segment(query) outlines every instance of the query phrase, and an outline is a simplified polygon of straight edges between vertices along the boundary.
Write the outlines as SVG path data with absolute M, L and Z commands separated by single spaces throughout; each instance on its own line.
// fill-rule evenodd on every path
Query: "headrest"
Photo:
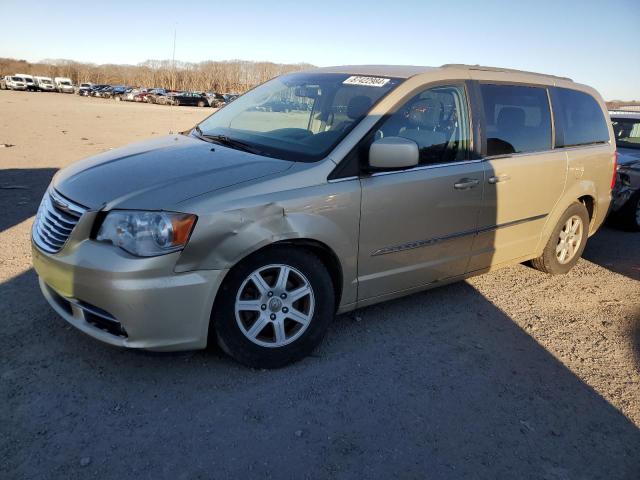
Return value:
M 497 122 L 497 127 L 502 130 L 507 129 L 520 128 L 525 126 L 525 113 L 523 109 L 518 107 L 503 107 L 500 111 L 498 115 Z
M 440 121 L 441 109 L 442 108 L 440 102 L 432 98 L 427 98 L 418 101 L 412 104 L 408 113 L 408 119 L 412 126 L 416 127 L 432 129 L 436 127 Z
M 357 120 L 365 116 L 371 107 L 372 106 L 372 102 L 370 98 L 366 96 L 360 95 L 362 96 L 356 96 L 350 99 L 347 108 L 347 116 L 353 120 Z

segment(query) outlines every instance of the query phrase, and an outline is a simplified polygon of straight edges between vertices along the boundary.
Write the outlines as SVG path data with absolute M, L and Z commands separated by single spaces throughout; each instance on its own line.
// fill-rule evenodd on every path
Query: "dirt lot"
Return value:
M 188 128 L 212 110 L 130 104 L 67 95 L 0 91 L 0 142 L 16 145 L 0 149 L 0 313 L 2 323 L 0 381 L 0 478 L 294 478 L 431 478 L 640 479 L 640 235 L 605 228 L 590 240 L 583 259 L 567 276 L 551 277 L 520 265 L 463 282 L 337 317 L 317 354 L 287 369 L 254 372 L 228 360 L 216 351 L 164 355 L 111 349 L 74 330 L 50 310 L 38 289 L 30 263 L 29 228 L 41 196 L 55 171 L 85 156 L 138 139 Z

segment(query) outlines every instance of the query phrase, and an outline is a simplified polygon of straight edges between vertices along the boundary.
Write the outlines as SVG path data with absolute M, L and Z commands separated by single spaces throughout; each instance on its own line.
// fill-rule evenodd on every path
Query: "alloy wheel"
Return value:
M 246 338 L 256 344 L 264 347 L 277 348 L 294 342 L 306 331 L 313 317 L 315 305 L 314 293 L 310 283 L 304 274 L 292 266 L 281 264 L 272 264 L 260 268 L 248 275 L 241 285 L 236 296 L 235 307 L 235 315 L 238 326 Z
M 569 263 L 575 256 L 581 244 L 583 235 L 583 223 L 581 218 L 576 215 L 572 215 L 565 223 L 560 231 L 558 241 L 556 248 L 556 256 L 559 263 L 564 264 Z

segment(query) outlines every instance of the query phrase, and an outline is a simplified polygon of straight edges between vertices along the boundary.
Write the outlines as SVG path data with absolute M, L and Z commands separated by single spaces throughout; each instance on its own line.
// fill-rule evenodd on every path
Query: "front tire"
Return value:
M 533 267 L 543 272 L 551 274 L 564 274 L 571 270 L 583 253 L 587 241 L 589 228 L 589 217 L 588 212 L 584 204 L 576 202 L 569 206 L 560 219 L 552 233 L 545 247 L 541 256 L 531 261 Z
M 310 354 L 321 342 L 335 311 L 335 296 L 331 278 L 326 268 L 319 258 L 309 252 L 289 247 L 273 247 L 250 256 L 231 270 L 219 291 L 212 315 L 210 330 L 223 350 L 234 359 L 252 368 L 278 368 L 299 360 Z

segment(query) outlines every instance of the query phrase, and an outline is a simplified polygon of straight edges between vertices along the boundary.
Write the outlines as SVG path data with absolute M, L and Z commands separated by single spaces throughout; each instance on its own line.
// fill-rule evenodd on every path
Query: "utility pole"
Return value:
M 172 65 L 172 82 L 171 89 L 175 91 L 175 61 L 176 41 L 177 28 L 174 24 L 174 37 L 173 44 Z

